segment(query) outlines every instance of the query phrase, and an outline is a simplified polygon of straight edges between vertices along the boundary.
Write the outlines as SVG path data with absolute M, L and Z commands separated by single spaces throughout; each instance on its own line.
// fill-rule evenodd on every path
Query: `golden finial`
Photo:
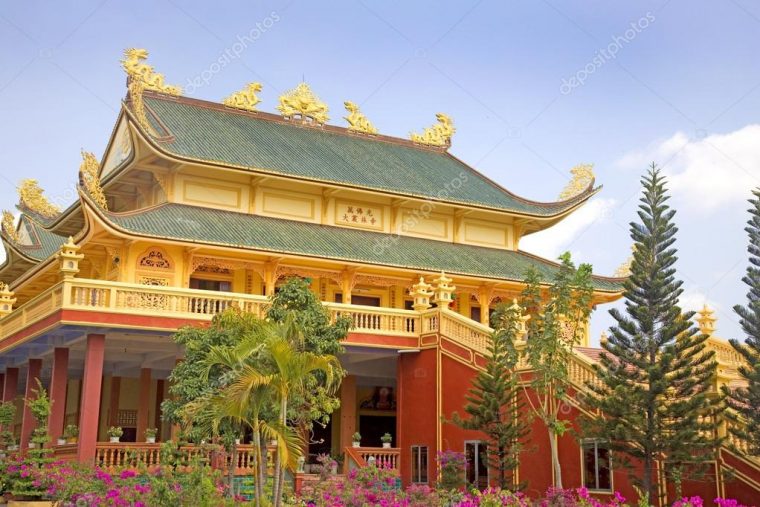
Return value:
M 165 84 L 163 75 L 155 72 L 152 66 L 142 62 L 148 58 L 148 51 L 144 49 L 129 48 L 124 51 L 124 58 L 121 62 L 122 66 L 126 72 L 130 81 L 139 81 L 143 84 L 143 89 L 151 90 L 171 95 L 181 95 L 182 91 L 180 87 Z
M 7 210 L 3 210 L 2 215 L 2 229 L 5 233 L 12 241 L 16 243 L 21 243 L 20 238 L 15 226 L 15 220 L 13 214 Z
M 714 311 L 704 304 L 702 309 L 698 313 L 699 317 L 696 319 L 701 333 L 710 336 L 714 333 L 715 329 L 715 323 L 718 319 L 714 317 Z
M 436 116 L 438 123 L 430 127 L 424 129 L 421 134 L 413 133 L 409 137 L 415 143 L 433 146 L 449 147 L 451 144 L 451 138 L 455 131 L 452 119 L 447 115 L 439 112 Z
M 559 194 L 559 199 L 564 200 L 569 199 L 584 192 L 595 180 L 593 169 L 593 164 L 579 164 L 571 169 L 572 179 Z
M 305 82 L 301 82 L 296 88 L 280 96 L 277 108 L 286 119 L 293 119 L 297 117 L 305 124 L 310 120 L 319 125 L 325 124 L 328 120 L 328 107 L 316 96 Z
M 517 342 L 522 341 L 527 333 L 527 321 L 531 318 L 530 315 L 524 315 L 522 306 L 518 303 L 517 299 L 513 299 L 512 305 L 510 305 L 509 309 L 513 310 L 517 319 L 517 333 L 515 339 Z
M 344 105 L 349 114 L 345 118 L 349 124 L 348 130 L 352 132 L 364 133 L 372 135 L 377 134 L 377 130 L 374 126 L 360 110 L 358 105 L 350 101 L 345 101 Z
M 181 87 L 166 85 L 162 74 L 155 73 L 152 66 L 141 62 L 149 57 L 146 49 L 127 48 L 124 52 L 124 58 L 121 63 L 128 76 L 128 90 L 132 105 L 132 109 L 138 122 L 147 133 L 153 136 L 159 135 L 148 120 L 142 95 L 144 90 L 151 90 L 172 95 L 181 95 Z
M 613 276 L 617 278 L 628 278 L 631 274 L 631 268 L 633 261 L 633 252 L 635 252 L 635 244 L 631 248 L 632 252 L 630 256 L 615 270 Z
M 604 331 L 602 331 L 600 335 L 600 344 L 602 345 L 606 345 L 604 344 L 608 343 L 609 338 L 608 334 Z
M 255 95 L 262 90 L 262 85 L 258 82 L 254 82 L 246 85 L 244 89 L 232 94 L 223 100 L 223 104 L 229 107 L 253 112 L 257 111 L 256 105 L 262 101 Z
M 60 208 L 50 203 L 47 198 L 42 194 L 44 193 L 36 179 L 23 179 L 17 188 L 21 204 L 28 209 L 35 213 L 47 218 L 53 218 L 61 213 Z
M 83 159 L 79 169 L 80 181 L 81 185 L 86 189 L 90 196 L 96 203 L 99 206 L 105 210 L 108 210 L 107 200 L 100 183 L 100 179 L 98 174 L 99 170 L 99 163 L 94 153 L 82 151 L 81 154 Z

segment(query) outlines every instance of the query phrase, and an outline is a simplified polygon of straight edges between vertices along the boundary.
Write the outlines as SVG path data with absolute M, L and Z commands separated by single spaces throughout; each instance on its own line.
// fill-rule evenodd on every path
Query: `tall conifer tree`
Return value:
M 740 323 L 746 335 L 745 343 L 732 339 L 731 344 L 748 363 L 739 369 L 739 373 L 747 382 L 747 386 L 733 389 L 724 388 L 729 406 L 736 411 L 728 417 L 742 416 L 744 424 L 732 425 L 731 430 L 736 436 L 748 443 L 748 451 L 755 456 L 760 455 L 760 189 L 753 190 L 754 198 L 750 199 L 751 206 L 749 210 L 750 218 L 745 229 L 749 236 L 749 244 L 748 248 L 750 264 L 743 280 L 749 287 L 746 306 L 737 305 L 733 308 L 740 318 Z
M 465 429 L 479 430 L 487 436 L 489 468 L 498 474 L 496 479 L 502 489 L 518 490 L 524 487 L 525 483 L 518 483 L 516 473 L 523 444 L 522 439 L 528 434 L 528 426 L 524 416 L 524 402 L 520 396 L 519 375 L 516 370 L 518 355 L 514 342 L 520 337 L 522 325 L 520 307 L 516 304 L 511 306 L 500 305 L 494 313 L 492 323 L 495 329 L 490 340 L 488 361 L 484 370 L 478 373 L 466 398 L 467 402 L 463 410 L 470 418 L 463 419 L 455 411 L 451 422 Z
M 599 382 L 588 385 L 597 394 L 588 400 L 603 416 L 587 420 L 588 435 L 606 440 L 612 451 L 613 461 L 630 465 L 638 463 L 641 468 L 630 468 L 629 473 L 650 501 L 656 499 L 656 475 L 659 464 L 680 495 L 680 482 L 685 468 L 700 465 L 713 458 L 712 450 L 719 444 L 715 436 L 717 427 L 717 411 L 722 402 L 715 392 L 710 392 L 716 371 L 714 352 L 706 350 L 706 338 L 691 322 L 694 312 L 682 312 L 677 300 L 683 291 L 682 282 L 676 279 L 675 212 L 667 204 L 668 197 L 664 178 L 654 163 L 642 181 L 644 188 L 638 211 L 639 223 L 631 223 L 631 236 L 635 244 L 630 276 L 624 284 L 625 313 L 612 308 L 609 312 L 618 324 L 610 328 L 609 339 L 601 344 L 604 349 L 599 364 L 595 367 Z

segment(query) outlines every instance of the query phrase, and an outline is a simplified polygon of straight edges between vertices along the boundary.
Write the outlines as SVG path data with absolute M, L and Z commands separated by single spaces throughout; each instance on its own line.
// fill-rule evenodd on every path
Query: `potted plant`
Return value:
M 157 429 L 155 428 L 149 428 L 145 430 L 146 443 L 155 443 L 156 441 Z
M 63 434 L 64 440 L 65 438 L 66 443 L 72 444 L 76 444 L 78 440 L 78 435 L 79 431 L 78 426 L 73 424 L 70 424 L 65 427 Z
M 121 427 L 117 426 L 118 427 L 110 427 L 107 433 L 108 433 L 110 440 L 111 443 L 117 443 L 121 440 L 120 439 L 123 434 L 123 430 Z
M 392 439 L 392 435 L 390 433 L 386 433 L 381 437 L 382 447 L 385 448 L 391 448 Z
M 352 447 L 357 448 L 361 447 L 361 436 L 359 432 L 355 432 L 352 437 Z

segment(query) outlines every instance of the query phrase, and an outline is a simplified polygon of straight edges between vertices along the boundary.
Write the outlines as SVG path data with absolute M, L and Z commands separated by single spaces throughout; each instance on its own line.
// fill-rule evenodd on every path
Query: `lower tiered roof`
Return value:
M 91 208 L 116 229 L 130 235 L 204 244 L 235 247 L 279 254 L 289 254 L 426 271 L 433 271 L 511 281 L 523 281 L 530 266 L 536 268 L 544 281 L 550 282 L 559 265 L 524 252 L 482 247 L 383 233 L 358 230 L 172 203 L 167 203 L 135 212 L 123 213 L 106 212 L 96 207 Z M 622 280 L 602 277 L 594 277 L 594 286 L 597 291 L 616 293 L 622 291 Z

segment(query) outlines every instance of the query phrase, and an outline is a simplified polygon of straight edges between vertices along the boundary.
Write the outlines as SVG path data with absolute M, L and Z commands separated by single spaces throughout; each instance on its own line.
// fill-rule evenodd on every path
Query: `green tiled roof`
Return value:
M 557 269 L 557 265 L 525 253 L 373 232 L 287 220 L 177 204 L 163 204 L 143 211 L 120 214 L 106 212 L 106 218 L 119 228 L 138 235 L 244 248 L 283 254 L 295 254 L 328 259 L 359 262 L 429 271 L 443 271 L 447 273 L 519 281 L 523 280 L 527 269 L 532 266 L 537 268 L 545 281 L 550 281 Z M 598 277 L 593 280 L 596 290 L 614 292 L 622 290 L 621 281 Z
M 61 245 L 66 242 L 66 238 L 48 231 L 34 222 L 24 215 L 22 215 L 22 222 L 29 228 L 30 236 L 35 243 L 32 245 L 27 245 L 15 244 L 15 247 L 26 256 L 37 261 L 41 261 L 46 259 L 58 251 Z
M 591 189 L 567 201 L 555 203 L 541 203 L 525 200 L 510 193 L 446 152 L 421 148 L 403 140 L 384 137 L 370 138 L 347 134 L 345 130 L 336 127 L 314 128 L 298 126 L 267 113 L 241 114 L 212 103 L 174 97 L 170 98 L 147 94 L 144 101 L 162 124 L 154 123 L 156 130 L 171 136 L 168 140 L 157 140 L 158 147 L 176 156 L 260 170 L 270 173 L 336 184 L 353 186 L 440 201 L 485 207 L 535 216 L 550 217 L 562 213 L 588 198 L 593 193 Z

